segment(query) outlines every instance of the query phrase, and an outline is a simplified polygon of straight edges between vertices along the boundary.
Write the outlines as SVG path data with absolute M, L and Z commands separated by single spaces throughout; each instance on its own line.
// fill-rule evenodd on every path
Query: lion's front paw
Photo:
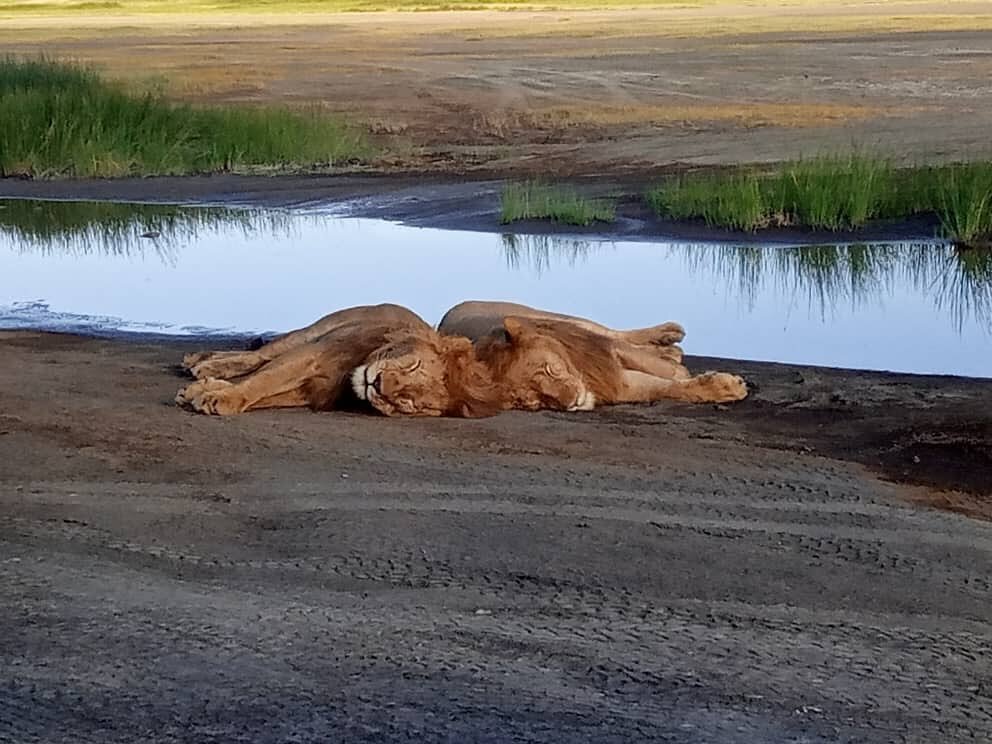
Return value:
M 717 403 L 736 401 L 746 398 L 748 394 L 747 383 L 739 376 L 727 373 L 717 372 L 707 372 L 700 376 L 700 380 L 705 382 L 707 390 L 712 393 L 711 401 Z
M 198 380 L 212 378 L 222 380 L 227 380 L 247 374 L 256 370 L 265 361 L 257 355 L 251 352 L 216 355 L 194 365 L 189 371 Z
M 193 352 L 185 354 L 182 361 L 182 367 L 187 370 L 191 371 L 193 367 L 210 358 L 214 355 L 214 352 L 206 351 L 201 352 Z
M 199 380 L 179 390 L 176 396 L 175 401 L 178 405 L 189 410 L 210 415 L 231 415 L 239 413 L 243 410 L 243 402 L 240 395 L 236 394 L 232 383 L 222 380 L 208 378 L 203 380 Z

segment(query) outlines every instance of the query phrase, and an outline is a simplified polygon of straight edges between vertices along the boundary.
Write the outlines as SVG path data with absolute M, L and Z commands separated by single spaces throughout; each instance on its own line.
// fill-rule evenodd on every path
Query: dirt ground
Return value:
M 692 367 L 737 370 L 753 385 L 749 400 L 729 407 L 665 405 L 609 408 L 588 414 L 506 414 L 487 420 L 394 420 L 361 413 L 265 412 L 223 420 L 190 415 L 170 404 L 181 381 L 172 369 L 191 341 L 118 340 L 0 331 L 0 741 L 5 742 L 630 742 L 966 742 L 992 740 L 992 381 L 894 375 L 720 360 L 691 359 Z M 362 119 L 391 152 L 370 169 L 406 177 L 149 179 L 138 182 L 0 182 L 4 195 L 297 205 L 367 195 L 386 195 L 367 214 L 472 227 L 488 219 L 497 185 L 454 183 L 451 174 L 593 174 L 636 194 L 650 174 L 687 165 L 769 161 L 851 143 L 878 144 L 909 160 L 987 156 L 992 107 L 992 12 L 987 2 L 734 4 L 604 12 L 401 14 L 141 19 L 109 16 L 0 19 L 0 52 L 63 55 L 96 62 L 123 78 L 166 74 L 172 95 L 189 100 L 316 102 Z M 429 201 L 410 197 L 438 175 Z
M 672 405 L 618 407 L 587 414 L 506 414 L 487 420 L 397 420 L 359 413 L 262 412 L 223 420 L 187 414 L 169 403 L 181 381 L 172 368 L 190 343 L 113 341 L 7 331 L 0 334 L 0 740 L 15 742 L 333 741 L 756 742 L 980 742 L 992 736 L 992 679 L 987 661 L 992 601 L 992 383 L 694 359 L 691 366 L 739 369 L 756 388 L 750 400 L 728 407 Z
M 764 162 L 856 145 L 875 147 L 908 162 L 990 157 L 988 134 L 992 113 L 992 10 L 987 2 L 800 2 L 718 3 L 607 11 L 409 13 L 127 16 L 98 11 L 53 17 L 14 13 L 0 21 L 0 52 L 19 54 L 44 54 L 96 63 L 111 75 L 140 83 L 159 75 L 172 96 L 189 101 L 316 104 L 360 120 L 389 150 L 373 169 L 455 173 L 623 174 L 678 166 Z

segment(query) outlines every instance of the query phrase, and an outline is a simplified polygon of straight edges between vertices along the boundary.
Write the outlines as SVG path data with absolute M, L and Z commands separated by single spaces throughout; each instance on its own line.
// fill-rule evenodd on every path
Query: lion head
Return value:
M 486 369 L 476 359 L 471 342 L 466 338 L 441 336 L 432 331 L 403 330 L 388 334 L 384 345 L 372 353 L 363 364 L 354 369 L 351 376 L 352 388 L 358 397 L 386 416 L 440 416 L 477 417 L 493 415 L 501 409 L 498 391 Z
M 562 329 L 542 327 L 548 323 L 507 316 L 503 323 L 503 331 L 480 341 L 478 352 L 481 359 L 491 368 L 494 378 L 501 382 L 506 407 L 527 410 L 542 410 L 546 409 L 568 411 L 592 410 L 596 404 L 596 395 L 589 387 L 584 376 L 575 365 L 567 332 L 562 336 Z M 596 349 L 598 356 L 613 359 L 608 349 Z

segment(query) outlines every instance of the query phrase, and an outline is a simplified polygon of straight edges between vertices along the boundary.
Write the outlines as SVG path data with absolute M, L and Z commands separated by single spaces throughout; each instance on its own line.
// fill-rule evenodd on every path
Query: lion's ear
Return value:
M 527 327 L 525 323 L 518 318 L 514 317 L 506 317 L 503 321 L 503 327 L 509 340 L 512 342 L 520 340 L 526 333 Z
M 442 351 L 449 354 L 458 355 L 472 352 L 473 348 L 472 342 L 468 338 L 460 336 L 444 336 L 442 339 Z

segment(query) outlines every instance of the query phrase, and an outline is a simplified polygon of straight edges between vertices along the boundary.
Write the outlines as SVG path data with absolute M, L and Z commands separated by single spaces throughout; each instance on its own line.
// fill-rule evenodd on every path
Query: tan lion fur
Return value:
M 630 331 L 617 331 L 584 319 L 541 311 L 509 303 L 463 303 L 447 313 L 438 333 L 413 312 L 396 305 L 365 306 L 338 311 L 305 328 L 286 334 L 252 352 L 209 352 L 187 355 L 183 363 L 198 380 L 180 390 L 175 399 L 180 405 L 206 414 L 229 415 L 264 408 L 299 407 L 326 410 L 336 407 L 349 390 L 384 415 L 480 417 L 505 409 L 588 410 L 598 405 L 669 399 L 696 402 L 722 402 L 743 399 L 748 392 L 741 377 L 711 372 L 693 377 L 681 363 L 681 351 L 675 343 L 685 335 L 680 325 L 672 323 Z M 488 328 L 490 332 L 475 336 L 453 335 L 449 331 L 458 325 L 459 307 L 475 330 Z M 522 310 L 523 316 L 502 314 L 506 309 Z
M 694 377 L 681 363 L 682 355 L 675 342 L 685 336 L 681 327 L 673 323 L 631 331 L 617 331 L 585 319 L 543 311 L 509 303 L 468 302 L 457 306 L 444 315 L 439 331 L 465 333 L 475 342 L 477 355 L 490 369 L 494 380 L 501 386 L 504 403 L 507 408 L 577 410 L 617 403 L 649 402 L 666 399 L 693 402 L 729 402 L 747 397 L 746 383 L 738 376 L 711 371 Z M 524 315 L 504 315 L 507 309 L 523 311 Z
M 204 414 L 229 415 L 265 408 L 306 407 L 317 410 L 332 410 L 350 390 L 385 415 L 448 416 L 474 417 L 492 415 L 502 408 L 499 392 L 485 368 L 477 362 L 472 345 L 467 339 L 442 337 L 417 315 L 396 305 L 350 308 L 320 319 L 322 335 L 315 334 L 312 326 L 284 336 L 254 352 L 202 353 L 185 357 L 191 373 L 201 378 L 177 392 L 177 404 Z M 359 374 L 361 391 L 356 384 L 356 374 L 365 371 L 374 366 L 375 376 L 365 384 L 364 374 Z

